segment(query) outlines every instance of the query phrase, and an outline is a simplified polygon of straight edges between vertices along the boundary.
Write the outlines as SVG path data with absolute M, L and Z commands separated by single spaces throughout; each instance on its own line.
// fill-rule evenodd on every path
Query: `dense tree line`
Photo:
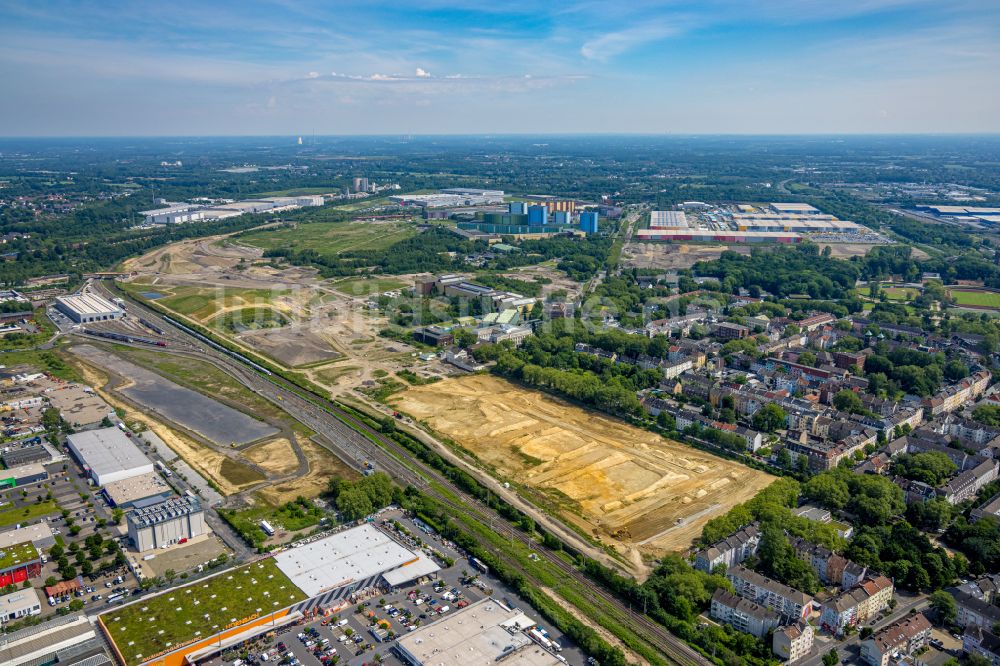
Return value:
M 385 473 L 377 472 L 354 481 L 350 481 L 337 477 L 332 478 L 329 483 L 326 494 L 333 500 L 338 511 L 344 520 L 357 520 L 369 515 L 375 511 L 389 505 L 400 496 L 400 490 Z
M 841 299 L 852 289 L 860 275 L 860 270 L 856 263 L 831 258 L 827 252 L 821 253 L 817 245 L 808 242 L 793 246 L 781 246 L 770 248 L 754 248 L 749 256 L 731 251 L 724 251 L 718 260 L 696 263 L 691 270 L 697 275 L 711 276 L 719 279 L 723 292 L 734 293 L 739 287 L 763 289 L 780 298 L 793 294 L 806 294 L 814 299 Z
M 636 355 L 650 352 L 665 355 L 668 348 L 667 340 L 627 334 L 617 331 L 592 332 L 573 320 L 555 320 L 548 331 L 540 331 L 526 339 L 518 349 L 505 343 L 483 346 L 475 350 L 475 357 L 482 362 L 495 360 L 494 372 L 529 385 L 545 389 L 613 413 L 626 414 L 639 414 L 643 411 L 635 392 L 658 385 L 664 375 L 659 368 L 643 369 L 631 363 L 616 363 L 607 358 L 575 351 L 575 343 L 591 344 L 613 352 Z

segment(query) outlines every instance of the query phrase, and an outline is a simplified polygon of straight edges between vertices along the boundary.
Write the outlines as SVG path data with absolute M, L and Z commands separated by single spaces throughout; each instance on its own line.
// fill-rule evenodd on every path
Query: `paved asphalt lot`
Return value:
M 548 623 L 529 605 L 496 579 L 486 575 L 478 576 L 482 587 L 472 584 L 462 584 L 463 572 L 475 574 L 465 556 L 435 535 L 426 535 L 412 521 L 394 512 L 381 517 L 390 520 L 398 520 L 407 530 L 455 561 L 453 566 L 438 572 L 437 578 L 389 592 L 377 593 L 359 601 L 367 605 L 359 615 L 357 603 L 345 609 L 336 616 L 339 621 L 346 620 L 346 625 L 339 627 L 332 623 L 322 627 L 323 617 L 282 630 L 273 640 L 261 640 L 237 650 L 233 650 L 206 663 L 210 666 L 231 666 L 237 658 L 247 661 L 247 654 L 254 655 L 248 663 L 290 663 L 294 657 L 303 666 L 322 666 L 320 660 L 298 635 L 310 627 L 318 631 L 318 637 L 306 637 L 309 641 L 327 639 L 339 658 L 338 666 L 361 666 L 376 663 L 376 654 L 387 666 L 404 666 L 392 649 L 394 641 L 377 642 L 369 631 L 371 620 L 386 620 L 395 634 L 402 635 L 408 632 L 405 612 L 410 611 L 410 621 L 425 626 L 439 618 L 426 603 L 418 606 L 408 596 L 414 591 L 430 600 L 437 600 L 435 607 L 450 606 L 449 614 L 455 612 L 457 602 L 444 601 L 434 587 L 435 582 L 446 584 L 442 591 L 458 588 L 462 599 L 470 604 L 490 596 L 518 607 L 540 623 L 563 648 L 560 654 L 572 666 L 584 666 L 587 657 L 562 634 Z M 391 619 L 387 610 L 380 606 L 380 601 L 399 610 L 401 614 Z M 267 662 L 259 661 L 259 654 L 267 649 L 272 655 Z M 285 650 L 277 655 L 275 645 L 281 641 L 286 645 Z M 347 642 L 340 642 L 348 632 L 352 638 Z M 360 636 L 361 642 L 353 642 Z

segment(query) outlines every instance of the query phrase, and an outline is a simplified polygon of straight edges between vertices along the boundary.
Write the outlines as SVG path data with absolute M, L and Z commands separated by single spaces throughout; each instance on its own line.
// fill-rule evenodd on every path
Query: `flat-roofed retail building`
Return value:
M 55 539 L 50 526 L 47 522 L 40 522 L 8 530 L 0 533 L 0 551 L 3 551 L 15 545 L 30 542 L 40 549 L 49 547 L 55 544 Z
M 112 427 L 74 433 L 67 436 L 67 444 L 74 455 L 97 485 L 103 485 L 143 474 L 153 472 L 153 464 L 142 452 L 131 439 L 120 430 Z
M 474 664 L 491 664 L 501 662 L 506 666 L 557 666 L 561 661 L 551 652 L 545 649 L 526 632 L 537 624 L 519 610 L 510 608 L 491 598 L 486 598 L 398 638 L 397 647 L 402 660 L 410 666 L 470 666 Z
M 68 423 L 77 428 L 92 426 L 101 423 L 105 418 L 114 419 L 115 415 L 114 411 L 92 388 L 73 384 L 60 389 L 53 390 L 46 395 L 53 407 L 59 410 L 60 416 Z
M 10 621 L 31 615 L 41 614 L 41 600 L 37 591 L 32 588 L 27 588 L 0 597 L 0 623 L 5 624 Z
M 296 585 L 312 598 L 325 591 L 351 584 L 359 589 L 374 585 L 382 574 L 417 561 L 419 557 L 373 526 L 366 524 L 305 545 L 289 549 L 275 556 L 276 564 Z
M 48 473 L 41 463 L 28 463 L 30 464 L 21 465 L 7 469 L 0 470 L 0 488 L 4 485 L 18 487 L 41 481 L 48 479 Z
M 172 488 L 155 472 L 150 472 L 125 479 L 109 483 L 104 486 L 104 494 L 113 506 L 124 509 L 133 507 L 150 500 L 164 500 L 173 494 Z
M 56 298 L 56 308 L 77 323 L 87 323 L 120 319 L 126 313 L 120 306 L 96 294 L 77 294 L 74 295 Z

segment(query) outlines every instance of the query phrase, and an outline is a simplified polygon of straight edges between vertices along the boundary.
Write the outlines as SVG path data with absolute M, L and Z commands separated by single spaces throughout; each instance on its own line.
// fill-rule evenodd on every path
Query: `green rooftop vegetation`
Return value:
M 38 552 L 34 545 L 30 542 L 19 543 L 6 548 L 0 549 L 0 571 L 2 571 L 28 563 L 39 558 Z
M 101 618 L 126 662 L 132 666 L 163 652 L 176 649 L 192 641 L 208 637 L 225 629 L 285 608 L 307 598 L 280 570 L 271 558 L 257 562 L 224 572 L 215 576 L 103 614 Z

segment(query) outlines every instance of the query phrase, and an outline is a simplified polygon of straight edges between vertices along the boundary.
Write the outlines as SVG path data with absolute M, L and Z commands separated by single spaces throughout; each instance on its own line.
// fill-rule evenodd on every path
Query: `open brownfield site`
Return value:
M 540 492 L 560 508 L 563 517 L 628 555 L 658 555 L 688 547 L 706 521 L 753 496 L 776 478 L 769 475 L 580 408 L 537 391 L 525 389 L 490 375 L 473 375 L 410 388 L 391 399 L 394 405 L 471 452 L 492 468 L 501 480 L 520 483 Z

